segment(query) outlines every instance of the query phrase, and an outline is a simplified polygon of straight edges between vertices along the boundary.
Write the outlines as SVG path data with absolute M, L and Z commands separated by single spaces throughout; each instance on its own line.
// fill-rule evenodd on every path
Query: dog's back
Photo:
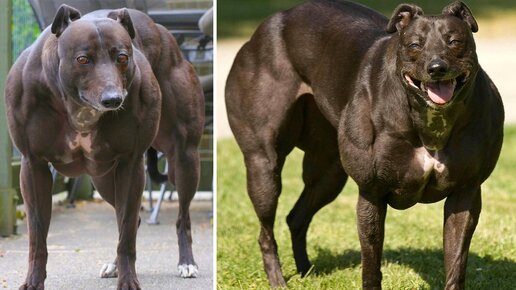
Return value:
M 277 14 L 270 17 L 261 24 L 251 38 L 240 50 L 229 75 L 226 87 L 226 101 L 230 122 L 244 123 L 249 114 L 241 109 L 243 102 L 256 103 L 255 107 L 269 103 L 282 102 L 276 99 L 265 100 L 253 94 L 246 94 L 246 90 L 267 83 L 271 90 L 277 92 L 274 85 L 282 82 L 278 98 L 294 99 L 304 93 L 317 91 L 319 95 L 338 95 L 342 97 L 338 102 L 340 106 L 327 107 L 322 111 L 331 112 L 325 116 L 336 128 L 339 113 L 353 88 L 353 82 L 336 88 L 343 91 L 328 91 L 328 87 L 320 84 L 335 83 L 356 78 L 360 64 L 369 47 L 380 38 L 387 35 L 385 29 L 388 19 L 384 16 L 362 5 L 345 1 L 329 1 L 313 0 Z M 339 70 L 336 75 L 335 63 L 345 64 L 349 69 Z M 270 81 L 261 81 L 254 76 L 262 78 L 269 75 Z M 234 132 L 237 140 L 241 134 Z M 270 93 L 271 98 L 277 93 Z

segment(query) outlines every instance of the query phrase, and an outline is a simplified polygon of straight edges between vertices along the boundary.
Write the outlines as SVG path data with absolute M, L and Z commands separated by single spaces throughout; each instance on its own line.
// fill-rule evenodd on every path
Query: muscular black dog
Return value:
M 6 88 L 7 117 L 12 140 L 23 155 L 21 171 L 21 187 L 28 216 L 29 246 L 29 267 L 26 280 L 20 289 L 43 289 L 46 276 L 47 249 L 46 242 L 52 208 L 51 199 L 52 178 L 48 166 L 49 161 L 59 172 L 71 176 L 88 173 L 103 198 L 115 207 L 119 232 L 116 265 L 118 269 L 118 289 L 140 289 L 135 270 L 136 249 L 135 244 L 141 198 L 144 185 L 143 153 L 150 146 L 165 153 L 169 163 L 169 180 L 177 185 L 180 206 L 177 227 L 179 246 L 179 270 L 182 277 L 191 277 L 197 275 L 197 267 L 194 261 L 191 246 L 189 207 L 199 181 L 199 154 L 197 148 L 201 137 L 204 120 L 204 99 L 199 82 L 191 65 L 184 60 L 174 39 L 164 27 L 154 24 L 148 16 L 135 10 L 96 11 L 83 17 L 74 8 L 64 5 L 57 12 L 54 22 L 18 59 L 9 73 Z M 111 267 L 109 273 L 103 272 L 102 276 L 112 276 L 116 271 Z
M 478 31 L 477 23 L 466 5 L 457 1 L 444 8 L 440 16 L 424 16 L 421 8 L 403 3 L 396 8 L 390 20 L 370 9 L 350 2 L 313 0 L 272 16 L 262 24 L 237 55 L 226 85 L 226 101 L 231 128 L 244 155 L 247 172 L 248 191 L 261 225 L 259 240 L 265 268 L 271 287 L 285 286 L 273 231 L 276 208 L 281 189 L 281 171 L 287 154 L 296 146 L 304 150 L 303 171 L 304 188 L 299 199 L 287 217 L 297 270 L 304 275 L 311 267 L 306 250 L 306 232 L 315 212 L 336 198 L 349 176 L 360 186 L 357 208 L 358 230 L 362 252 L 362 284 L 364 289 L 380 289 L 382 276 L 380 269 L 384 235 L 384 223 L 388 204 L 397 209 L 405 209 L 417 203 L 430 203 L 445 199 L 444 214 L 444 260 L 446 276 L 446 289 L 463 289 L 470 242 L 481 211 L 481 185 L 491 173 L 497 161 L 502 143 L 504 114 L 502 102 L 495 86 L 478 64 L 472 32 Z

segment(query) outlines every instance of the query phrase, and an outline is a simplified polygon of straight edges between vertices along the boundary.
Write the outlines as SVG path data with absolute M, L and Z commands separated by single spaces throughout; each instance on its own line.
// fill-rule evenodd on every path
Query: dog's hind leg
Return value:
M 192 244 L 191 223 L 189 209 L 192 200 L 196 192 L 200 177 L 200 157 L 197 138 L 190 139 L 190 141 L 185 140 L 186 136 L 180 136 L 176 135 L 175 142 L 170 143 L 165 147 L 159 147 L 159 150 L 164 152 L 167 158 L 168 164 L 168 177 L 170 182 L 175 185 L 178 193 L 179 211 L 176 226 L 179 250 L 178 273 L 182 278 L 193 278 L 198 276 L 198 267 L 193 257 Z
M 189 64 L 188 67 L 181 70 L 177 69 L 173 70 L 173 84 L 176 108 L 176 113 L 177 119 L 172 129 L 174 137 L 173 143 L 174 151 L 166 151 L 169 167 L 169 180 L 175 183 L 178 194 L 179 208 L 178 218 L 176 224 L 176 229 L 178 240 L 179 251 L 178 272 L 181 277 L 186 278 L 198 277 L 198 267 L 194 259 L 192 248 L 192 239 L 190 213 L 189 210 L 191 202 L 197 190 L 200 178 L 200 157 L 199 146 L 204 128 L 204 97 L 192 67 Z M 180 84 L 181 77 L 186 78 L 185 85 Z M 184 62 L 185 67 L 188 64 Z
M 277 246 L 273 230 L 278 200 L 281 190 L 281 170 L 283 166 L 285 158 L 284 156 L 278 156 L 271 146 L 264 150 L 250 153 L 244 156 L 247 170 L 247 189 L 260 223 L 261 227 L 259 238 L 259 244 L 261 249 L 264 266 L 266 272 L 270 283 L 272 287 L 284 287 L 286 284 L 282 272 L 277 250 Z
M 192 244 L 191 223 L 189 211 L 190 204 L 196 192 L 200 176 L 200 159 L 199 152 L 197 148 L 197 144 L 186 144 L 184 149 L 177 145 L 174 160 L 169 159 L 168 163 L 175 167 L 175 181 L 179 202 L 179 209 L 178 218 L 176 224 L 176 229 L 178 238 L 179 252 L 178 272 L 182 278 L 197 277 L 198 273 L 198 267 L 194 260 L 192 248 Z
M 306 247 L 306 237 L 308 228 L 311 221 L 316 212 L 336 198 L 341 191 L 347 179 L 347 176 L 342 168 L 338 154 L 328 154 L 327 151 L 321 150 L 314 152 L 306 151 L 303 162 L 303 179 L 305 186 L 300 197 L 287 217 L 287 221 L 291 234 L 293 252 L 296 263 L 297 271 L 304 276 L 310 270 L 311 264 L 308 258 Z
M 300 136 L 296 145 L 306 152 L 303 161 L 303 179 L 305 187 L 295 205 L 287 217 L 287 221 L 291 234 L 292 246 L 298 272 L 305 276 L 310 269 L 311 265 L 309 261 L 306 249 L 306 237 L 308 228 L 311 221 L 316 212 L 335 199 L 342 189 L 347 179 L 347 176 L 342 167 L 339 156 L 336 131 L 320 112 L 314 101 L 313 96 L 308 94 L 301 97 L 304 102 L 302 129 Z M 317 135 L 317 139 L 312 137 Z
M 281 190 L 281 172 L 286 156 L 294 147 L 302 126 L 302 106 L 297 106 L 302 79 L 291 63 L 282 36 L 282 21 L 281 14 L 273 17 L 257 31 L 253 37 L 238 53 L 227 80 L 225 97 L 230 126 L 243 153 L 247 172 L 247 190 L 261 225 L 259 240 L 265 270 L 270 284 L 273 288 L 286 286 L 279 259 L 273 230 L 278 200 Z M 261 41 L 260 35 L 268 35 L 267 41 Z
M 192 200 L 196 192 L 200 177 L 200 154 L 198 148 L 200 136 L 199 132 L 193 135 L 199 135 L 194 138 L 190 138 L 176 131 L 174 140 L 160 146 L 156 146 L 158 150 L 165 153 L 168 163 L 168 177 L 170 182 L 175 185 L 178 193 L 179 211 L 176 226 L 179 250 L 178 273 L 182 278 L 193 278 L 198 276 L 198 267 L 193 257 L 192 244 L 191 223 L 189 209 Z
M 270 284 L 273 288 L 286 286 L 282 272 L 277 250 L 277 246 L 273 230 L 278 200 L 281 190 L 281 172 L 286 156 L 294 146 L 295 139 L 284 138 L 279 141 L 276 136 L 287 136 L 295 130 L 284 134 L 280 133 L 288 108 L 293 106 L 284 98 L 275 100 L 277 105 L 263 111 L 271 114 L 252 114 L 263 109 L 253 106 L 251 112 L 240 111 L 232 115 L 234 119 L 229 120 L 244 155 L 247 173 L 247 191 L 261 225 L 259 240 L 265 270 Z M 257 102 L 267 102 L 267 100 L 259 100 L 259 96 Z M 264 130 L 258 130 L 260 126 Z M 250 116 L 249 120 L 245 115 Z
M 287 286 L 282 272 L 277 250 L 277 246 L 273 230 L 278 200 L 281 190 L 281 172 L 286 156 L 293 148 L 299 133 L 299 129 L 286 124 L 291 120 L 288 116 L 300 110 L 295 109 L 295 91 L 289 88 L 295 86 L 295 82 L 277 83 L 269 76 L 263 76 L 265 82 L 255 82 L 251 80 L 247 82 L 228 82 L 226 89 L 226 101 L 232 129 L 243 153 L 247 172 L 247 191 L 253 205 L 261 226 L 259 241 L 265 270 L 270 284 L 274 288 Z
M 202 88 L 191 64 L 180 58 L 176 58 L 176 62 L 169 65 L 164 64 L 156 74 L 161 88 L 163 102 L 162 107 L 162 114 L 158 134 L 152 146 L 165 154 L 168 162 L 168 180 L 175 185 L 178 193 L 179 203 L 179 211 L 176 226 L 179 250 L 178 272 L 181 277 L 186 278 L 197 277 L 199 268 L 193 259 L 191 225 L 189 210 L 190 204 L 197 190 L 200 178 L 200 154 L 198 149 L 204 128 L 204 99 Z M 173 41 L 166 29 L 163 33 L 163 40 Z

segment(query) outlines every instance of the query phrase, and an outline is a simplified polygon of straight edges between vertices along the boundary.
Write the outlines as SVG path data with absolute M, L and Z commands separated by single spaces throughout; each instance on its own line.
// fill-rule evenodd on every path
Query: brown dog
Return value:
M 199 181 L 199 154 L 197 148 L 202 134 L 204 119 L 204 100 L 201 88 L 192 66 L 184 60 L 174 39 L 164 27 L 155 24 L 143 13 L 133 10 L 96 11 L 81 18 L 80 12 L 64 4 L 59 10 L 51 27 L 46 29 L 31 47 L 24 51 L 9 73 L 6 89 L 6 102 L 8 122 L 12 140 L 23 155 L 21 171 L 21 186 L 28 218 L 29 244 L 29 267 L 26 280 L 20 289 L 43 289 L 46 276 L 47 249 L 46 242 L 51 213 L 51 195 L 52 179 L 48 165 L 49 161 L 60 172 L 69 176 L 89 174 L 102 197 L 115 207 L 119 231 L 116 265 L 118 269 L 118 289 L 140 289 L 135 270 L 136 251 L 135 246 L 139 210 L 144 183 L 143 153 L 150 145 L 166 154 L 169 166 L 169 180 L 177 185 L 180 206 L 177 227 L 179 246 L 179 268 L 181 277 L 194 277 L 198 272 L 194 261 L 191 246 L 189 207 Z
M 363 6 L 344 1 L 313 0 L 272 16 L 262 24 L 237 55 L 226 85 L 226 101 L 231 128 L 245 157 L 248 191 L 261 225 L 259 241 L 265 270 L 272 287 L 286 286 L 281 270 L 273 229 L 278 198 L 281 192 L 281 171 L 286 157 L 295 146 L 304 150 L 303 171 L 304 191 L 287 218 L 297 270 L 304 275 L 311 267 L 306 250 L 306 233 L 312 218 L 318 210 L 336 198 L 350 175 L 360 187 L 357 209 L 358 229 L 362 252 L 362 284 L 364 289 L 380 289 L 382 276 L 380 270 L 387 205 L 399 209 L 405 209 L 417 203 L 429 203 L 446 199 L 444 211 L 444 260 L 446 276 L 446 289 L 463 289 L 470 242 L 481 211 L 481 185 L 491 173 L 497 161 L 502 143 L 504 111 L 497 89 L 478 64 L 472 32 L 478 31 L 477 23 L 464 3 L 457 1 L 444 8 L 440 16 L 424 16 L 420 7 L 406 4 L 398 5 L 390 20 Z

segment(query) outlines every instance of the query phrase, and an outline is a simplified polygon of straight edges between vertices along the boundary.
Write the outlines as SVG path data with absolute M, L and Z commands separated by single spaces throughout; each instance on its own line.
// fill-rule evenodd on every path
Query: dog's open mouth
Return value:
M 446 104 L 451 101 L 456 94 L 467 80 L 470 72 L 466 72 L 458 77 L 453 79 L 425 82 L 416 79 L 406 74 L 404 76 L 409 85 L 413 87 L 418 90 L 420 94 L 428 97 L 433 103 L 438 105 L 442 105 Z

